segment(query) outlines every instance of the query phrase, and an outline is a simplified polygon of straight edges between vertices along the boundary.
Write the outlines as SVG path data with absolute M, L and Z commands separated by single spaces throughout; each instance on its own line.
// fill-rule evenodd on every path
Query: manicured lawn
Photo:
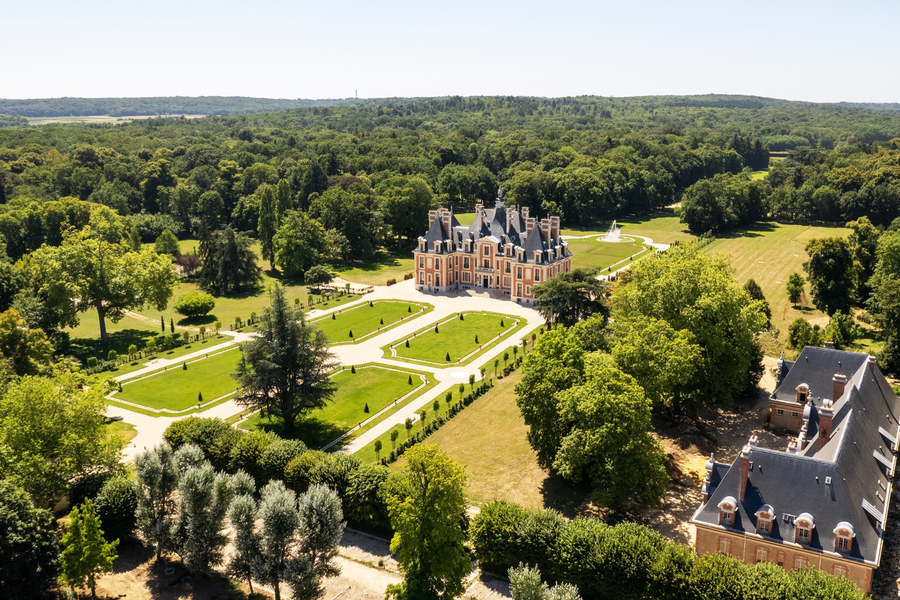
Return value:
M 583 486 L 573 485 L 557 477 L 551 477 L 538 466 L 535 455 L 526 438 L 527 428 L 515 402 L 514 387 L 521 377 L 518 371 L 497 382 L 496 386 L 461 412 L 426 439 L 424 443 L 435 444 L 466 468 L 468 502 L 480 506 L 496 499 L 508 500 L 531 508 L 555 508 L 569 514 L 586 501 L 589 490 Z M 365 461 L 375 461 L 374 442 L 354 454 Z M 392 448 L 389 432 L 379 438 L 383 443 L 382 456 L 387 456 Z M 406 460 L 402 458 L 390 466 L 391 470 L 403 469 Z M 400 424 L 398 442 L 406 439 L 406 429 Z M 418 431 L 421 426 L 417 422 L 412 432 Z M 454 391 L 454 402 L 458 400 L 458 392 Z M 447 409 L 441 398 L 442 412 Z
M 332 344 L 352 343 L 360 341 L 374 332 L 383 331 L 401 322 L 416 318 L 433 309 L 430 304 L 405 302 L 396 300 L 373 301 L 372 306 L 367 302 L 363 304 L 336 312 L 323 318 L 311 322 L 316 325 L 325 333 Z M 353 337 L 349 337 L 352 331 Z
M 664 209 L 652 215 L 640 217 L 625 217 L 617 220 L 617 225 L 621 230 L 622 235 L 634 234 L 648 237 L 657 243 L 670 244 L 676 241 L 689 241 L 695 239 L 694 235 L 688 232 L 687 227 L 680 222 L 678 212 L 674 209 Z M 560 230 L 563 236 L 604 235 L 609 229 L 611 222 L 606 222 L 601 225 L 588 228 L 573 227 Z
M 349 367 L 335 374 L 332 379 L 337 386 L 337 390 L 332 400 L 324 409 L 314 412 L 295 426 L 295 432 L 288 436 L 283 429 L 283 422 L 280 418 L 267 417 L 263 418 L 257 413 L 241 424 L 242 428 L 250 430 L 258 429 L 272 431 L 280 435 L 303 440 L 311 449 L 321 447 L 411 392 L 417 396 L 435 384 L 425 373 L 412 370 L 403 370 L 371 365 L 361 365 L 354 374 Z M 411 397 L 397 406 L 399 410 Z M 426 386 L 422 378 L 430 381 Z M 364 412 L 367 404 L 370 412 Z M 366 429 L 376 423 L 368 423 Z
M 235 348 L 189 363 L 186 370 L 179 366 L 171 367 L 167 371 L 149 376 L 131 383 L 124 382 L 122 392 L 115 393 L 114 398 L 136 403 L 151 408 L 177 411 L 197 406 L 198 394 L 202 392 L 204 404 L 236 390 L 238 386 L 230 374 L 235 371 L 241 353 Z
M 127 442 L 131 441 L 137 435 L 137 431 L 134 425 L 120 421 L 111 421 L 106 425 L 109 432 L 120 436 Z
M 376 285 L 385 286 L 388 279 L 395 279 L 399 282 L 403 281 L 404 275 L 414 272 L 414 264 L 411 250 L 392 250 L 380 249 L 372 260 L 358 262 L 348 265 L 339 265 L 334 268 L 340 277 L 355 284 L 364 285 Z
M 113 376 L 123 375 L 146 367 L 149 362 L 157 358 L 176 359 L 189 354 L 214 347 L 233 340 L 233 336 L 225 335 L 211 335 L 205 339 L 165 351 L 159 351 L 152 357 L 143 357 L 129 363 L 124 364 L 109 372 Z
M 644 255 L 648 248 L 641 242 L 636 243 L 624 242 L 613 243 L 600 241 L 594 238 L 579 240 L 567 240 L 570 250 L 573 254 L 573 268 L 584 268 L 597 267 L 603 270 L 614 265 L 618 267 L 623 266 L 629 262 L 631 257 L 637 258 Z
M 798 272 L 805 277 L 802 265 L 809 258 L 804 249 L 807 242 L 813 238 L 835 236 L 846 237 L 851 230 L 843 228 L 811 227 L 803 225 L 789 225 L 774 223 L 760 223 L 755 229 L 720 235 L 715 241 L 703 249 L 710 254 L 729 253 L 734 271 L 734 277 L 741 286 L 750 278 L 755 279 L 760 286 L 771 308 L 773 326 L 780 330 L 779 341 L 785 342 L 789 324 L 798 317 L 802 316 L 823 326 L 827 323 L 827 316 L 813 307 L 810 301 L 795 308 L 787 299 L 786 284 L 791 273 Z M 809 295 L 808 283 L 805 291 Z
M 397 359 L 419 361 L 445 366 L 466 364 L 476 357 L 468 354 L 478 351 L 480 346 L 484 350 L 500 341 L 493 339 L 502 332 L 507 339 L 510 333 L 525 323 L 511 316 L 502 314 L 465 312 L 462 320 L 455 316 L 439 324 L 436 333 L 434 324 L 422 329 L 411 337 L 402 339 L 393 343 Z M 384 346 L 385 358 L 393 357 L 390 346 Z M 456 362 L 464 358 L 462 363 Z M 449 353 L 450 361 L 446 360 Z M 408 340 L 409 347 L 405 347 Z

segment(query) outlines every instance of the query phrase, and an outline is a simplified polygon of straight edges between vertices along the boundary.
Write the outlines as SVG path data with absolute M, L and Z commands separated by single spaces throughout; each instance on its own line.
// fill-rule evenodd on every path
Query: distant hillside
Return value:
M 13 116 L 5 114 L 0 114 L 0 127 L 6 127 L 23 126 L 28 124 L 26 118 L 19 116 Z
M 836 103 L 840 106 L 847 106 L 855 108 L 862 108 L 874 110 L 881 110 L 900 111 L 900 103 L 859 103 L 842 102 Z
M 216 115 L 246 114 L 306 107 L 323 107 L 338 106 L 352 101 L 352 99 L 331 99 L 319 100 L 297 99 L 275 99 L 244 97 L 225 97 L 217 96 L 183 97 L 170 97 L 116 98 L 60 98 L 38 99 L 0 99 L 0 114 L 27 117 L 52 117 L 104 115 L 113 117 L 165 115 L 169 114 Z

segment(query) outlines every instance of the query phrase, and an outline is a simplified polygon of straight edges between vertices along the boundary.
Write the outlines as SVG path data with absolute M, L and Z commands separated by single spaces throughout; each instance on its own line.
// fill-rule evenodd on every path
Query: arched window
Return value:
M 853 539 L 855 536 L 855 531 L 852 525 L 845 521 L 838 524 L 833 531 L 835 537 L 834 544 L 834 548 L 835 552 L 848 553 L 852 550 Z
M 720 512 L 719 524 L 725 526 L 730 527 L 734 525 L 735 515 L 738 504 L 735 498 L 731 496 L 726 496 L 718 505 Z
M 797 543 L 806 544 L 810 543 L 815 525 L 813 517 L 808 513 L 802 513 L 796 518 L 794 523 L 795 529 L 795 537 L 794 541 Z

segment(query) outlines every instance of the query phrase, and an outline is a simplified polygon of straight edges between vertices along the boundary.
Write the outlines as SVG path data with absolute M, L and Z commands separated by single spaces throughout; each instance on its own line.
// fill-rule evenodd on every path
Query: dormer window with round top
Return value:
M 757 533 L 765 535 L 771 535 L 772 531 L 773 522 L 775 518 L 775 512 L 771 505 L 765 504 L 754 514 L 757 518 Z
M 833 531 L 835 538 L 834 544 L 836 552 L 849 553 L 852 548 L 853 539 L 855 536 L 855 531 L 852 525 L 845 521 L 838 524 Z
M 737 507 L 737 502 L 735 498 L 731 496 L 726 496 L 718 505 L 720 512 L 720 525 L 729 527 L 733 526 Z
M 815 526 L 812 516 L 808 513 L 803 513 L 796 518 L 794 523 L 795 527 L 795 543 L 807 544 L 811 541 L 812 531 Z

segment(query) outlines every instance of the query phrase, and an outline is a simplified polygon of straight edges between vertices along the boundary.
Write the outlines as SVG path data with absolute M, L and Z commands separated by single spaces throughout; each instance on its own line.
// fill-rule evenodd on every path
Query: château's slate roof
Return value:
M 536 221 L 531 231 L 526 234 L 527 224 L 525 219 L 518 210 L 506 210 L 502 200 L 498 200 L 494 209 L 485 209 L 477 214 L 471 225 L 465 227 L 459 223 L 455 216 L 451 216 L 450 230 L 448 231 L 440 216 L 434 219 L 425 235 L 420 238 L 426 242 L 425 252 L 434 253 L 434 242 L 442 243 L 452 239 L 452 251 L 464 251 L 464 241 L 476 242 L 483 239 L 503 246 L 510 244 L 525 251 L 523 259 L 517 262 L 546 264 L 552 261 L 548 252 L 559 249 L 559 258 L 572 255 L 559 233 L 554 237 L 545 235 L 540 222 Z M 535 256 L 536 250 L 542 253 L 536 262 Z
M 882 524 L 863 504 L 868 503 L 874 512 L 884 518 L 891 494 L 890 478 L 896 465 L 891 449 L 900 430 L 900 401 L 878 368 L 867 363 L 868 355 L 823 348 L 806 347 L 793 365 L 775 396 L 783 390 L 785 399 L 793 400 L 798 384 L 809 384 L 812 403 L 804 406 L 809 417 L 806 447 L 798 453 L 750 446 L 748 483 L 743 501 L 739 501 L 732 531 L 756 533 L 756 512 L 765 504 L 771 505 L 776 513 L 771 539 L 794 541 L 792 518 L 806 512 L 813 516 L 815 524 L 808 547 L 813 550 L 834 552 L 834 530 L 839 523 L 851 523 L 856 533 L 849 557 L 877 564 L 881 558 Z M 719 526 L 719 501 L 726 496 L 739 497 L 741 478 L 741 459 L 739 455 L 730 466 L 716 463 L 709 484 L 710 498 L 693 516 L 696 522 Z M 848 381 L 840 398 L 834 399 L 831 436 L 822 448 L 818 448 L 819 423 L 823 400 L 832 396 L 832 377 L 837 373 L 846 374 Z

